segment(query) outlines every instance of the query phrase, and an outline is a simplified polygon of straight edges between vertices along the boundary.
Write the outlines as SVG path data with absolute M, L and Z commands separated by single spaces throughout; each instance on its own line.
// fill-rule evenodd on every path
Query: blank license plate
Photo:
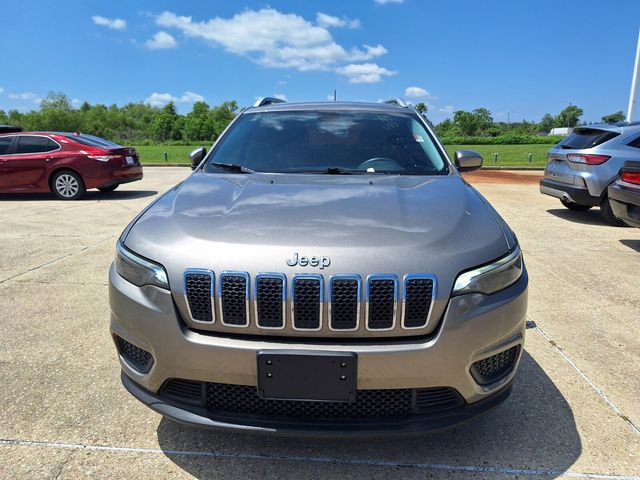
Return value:
M 126 163 L 129 165 L 133 165 L 137 162 L 135 162 L 135 158 L 131 156 L 126 156 Z
M 311 353 L 293 350 L 262 350 L 257 353 L 258 381 L 258 397 L 266 399 L 346 402 L 355 401 L 357 380 L 357 354 L 348 352 L 315 352 Z

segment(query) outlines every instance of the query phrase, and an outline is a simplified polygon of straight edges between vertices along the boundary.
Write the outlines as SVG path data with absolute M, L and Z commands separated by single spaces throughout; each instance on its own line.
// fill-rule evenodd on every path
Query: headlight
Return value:
M 485 294 L 491 294 L 508 287 L 517 281 L 521 276 L 523 269 L 523 263 L 521 250 L 517 246 L 514 251 L 506 256 L 488 265 L 483 266 L 464 273 L 460 274 L 456 280 L 453 291 L 454 296 L 473 292 L 477 292 Z
M 116 272 L 125 279 L 136 286 L 152 285 L 169 290 L 167 275 L 163 267 L 137 255 L 127 248 L 118 240 L 116 249 L 115 266 Z

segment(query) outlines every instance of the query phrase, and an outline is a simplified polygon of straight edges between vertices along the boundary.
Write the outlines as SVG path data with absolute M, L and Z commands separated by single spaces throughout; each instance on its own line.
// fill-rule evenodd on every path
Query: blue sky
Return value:
M 0 43 L 3 47 L 0 71 L 0 109 L 31 110 L 48 91 L 62 91 L 74 100 L 119 105 L 132 101 L 147 101 L 158 106 L 173 98 L 181 112 L 189 111 L 192 102 L 203 98 L 211 105 L 234 98 L 242 107 L 251 104 L 257 96 L 284 95 L 289 101 L 324 100 L 337 88 L 338 99 L 373 101 L 398 95 L 416 103 L 422 100 L 430 106 L 430 117 L 437 123 L 458 109 L 489 108 L 496 120 L 517 119 L 538 120 L 546 111 L 555 114 L 571 102 L 585 109 L 584 120 L 597 121 L 603 115 L 619 110 L 626 111 L 640 18 L 640 0 L 596 1 L 492 1 L 378 0 L 234 2 L 230 1 L 152 1 L 25 0 L 3 3 L 0 19 Z

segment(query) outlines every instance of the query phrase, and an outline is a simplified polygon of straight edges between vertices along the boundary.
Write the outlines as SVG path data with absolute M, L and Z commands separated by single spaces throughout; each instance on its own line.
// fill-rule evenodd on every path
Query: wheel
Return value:
M 117 184 L 107 187 L 99 187 L 98 190 L 103 193 L 108 193 L 112 192 L 118 188 L 119 184 Z
M 609 224 L 613 226 L 627 226 L 623 221 L 614 216 L 610 203 L 610 202 L 607 196 L 605 196 L 600 205 L 600 212 L 604 220 Z
M 69 170 L 64 170 L 56 173 L 53 177 L 51 183 L 51 188 L 53 192 L 59 199 L 66 200 L 76 200 L 82 197 L 85 192 L 85 187 L 81 176 L 74 172 Z
M 584 205 L 578 204 L 561 199 L 561 203 L 567 208 L 574 211 L 586 211 L 592 208 L 592 206 L 588 205 Z

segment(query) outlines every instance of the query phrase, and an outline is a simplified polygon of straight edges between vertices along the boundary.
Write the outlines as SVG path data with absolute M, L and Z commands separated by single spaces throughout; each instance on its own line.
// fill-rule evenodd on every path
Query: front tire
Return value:
M 103 193 L 109 193 L 114 191 L 118 188 L 119 184 L 117 184 L 107 187 L 99 187 L 98 190 Z
M 76 200 L 82 197 L 85 192 L 85 187 L 81 176 L 73 171 L 67 170 L 56 172 L 51 181 L 51 190 L 56 196 L 58 198 L 62 200 Z
M 610 203 L 610 202 L 607 196 L 605 196 L 600 205 L 600 211 L 601 215 L 605 221 L 609 224 L 613 226 L 627 226 L 623 221 L 614 216 Z
M 586 211 L 592 208 L 592 206 L 588 205 L 584 205 L 578 204 L 571 202 L 566 201 L 565 199 L 560 200 L 563 206 L 573 211 Z

